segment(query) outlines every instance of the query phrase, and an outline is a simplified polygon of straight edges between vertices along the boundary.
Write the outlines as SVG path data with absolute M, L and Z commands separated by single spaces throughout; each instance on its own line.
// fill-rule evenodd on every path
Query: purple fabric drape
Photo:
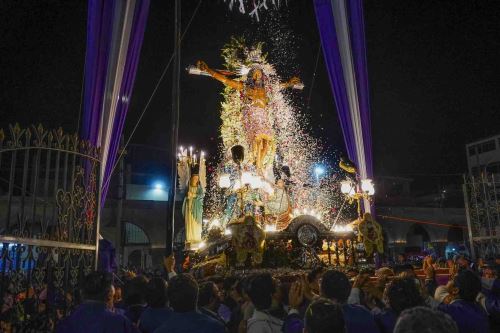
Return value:
M 373 178 L 372 146 L 368 80 L 363 15 L 362 0 L 314 0 L 315 12 L 325 61 L 331 85 L 348 155 L 351 160 L 357 165 L 362 177 Z M 344 50 L 339 42 L 339 35 L 347 31 L 350 50 Z M 349 91 L 355 93 L 355 101 L 357 105 L 352 105 L 349 98 Z M 339 18 L 347 15 L 347 26 L 342 26 L 342 22 Z M 346 7 L 346 12 L 339 12 L 342 7 Z M 347 59 L 345 54 L 350 54 L 352 59 Z M 350 90 L 349 83 L 355 86 Z M 347 73 L 354 73 L 351 78 Z M 351 68 L 345 69 L 346 64 Z
M 113 126 L 113 131 L 110 140 L 110 146 L 104 173 L 104 180 L 101 195 L 101 201 L 104 202 L 109 186 L 109 181 L 107 181 L 111 176 L 119 148 L 121 135 L 123 130 L 135 79 L 139 60 L 149 8 L 149 0 L 140 0 L 136 5 L 136 10 L 134 14 L 134 19 L 132 27 L 131 37 L 128 49 L 122 84 L 121 86 L 116 113 Z
M 350 22 L 353 62 L 357 86 L 358 98 L 358 102 L 360 106 L 361 123 L 363 130 L 365 148 L 365 152 L 367 164 L 367 173 L 369 177 L 373 176 L 372 140 L 371 131 L 371 117 L 369 101 L 369 94 L 368 77 L 365 39 L 364 16 L 363 11 L 362 0 L 351 0 L 347 2 Z
M 112 22 L 115 4 L 114 0 L 105 1 L 99 0 L 89 0 L 88 10 L 87 31 L 86 52 L 84 78 L 84 93 L 82 122 L 81 133 L 83 139 L 88 140 L 94 145 L 98 145 L 100 119 L 104 96 L 105 87 L 112 33 Z
M 345 144 L 348 155 L 351 160 L 357 164 L 356 148 L 354 141 L 354 133 L 350 118 L 348 111 L 349 107 L 342 67 L 338 46 L 337 38 L 333 21 L 333 15 L 330 3 L 329 1 L 315 1 L 315 8 L 317 21 L 320 28 L 320 35 L 325 62 L 327 69 L 334 96 L 334 99 L 338 113 Z
M 81 132 L 82 138 L 101 148 L 101 185 L 101 206 L 104 203 L 109 185 L 109 181 L 118 152 L 120 139 L 122 133 L 136 74 L 150 4 L 150 0 L 89 0 L 87 32 L 87 50 L 85 64 L 84 108 Z M 109 103 L 105 103 L 105 99 L 113 98 Z M 124 38 L 128 39 L 127 44 L 123 42 Z

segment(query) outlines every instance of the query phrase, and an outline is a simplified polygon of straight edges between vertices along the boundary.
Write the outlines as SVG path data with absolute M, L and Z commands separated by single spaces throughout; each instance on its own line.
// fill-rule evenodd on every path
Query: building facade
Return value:
M 500 173 L 500 135 L 491 137 L 474 142 L 473 142 L 466 145 L 466 152 L 469 174 L 477 176 L 483 173 Z
M 391 257 L 404 253 L 409 254 L 420 254 L 426 251 L 434 252 L 441 256 L 450 256 L 452 252 L 468 252 L 466 247 L 467 227 L 463 197 L 459 182 L 461 178 L 451 179 L 432 179 L 428 177 L 415 179 L 403 177 L 378 177 L 375 182 L 377 190 L 375 199 L 377 220 L 382 225 L 386 247 L 386 253 Z

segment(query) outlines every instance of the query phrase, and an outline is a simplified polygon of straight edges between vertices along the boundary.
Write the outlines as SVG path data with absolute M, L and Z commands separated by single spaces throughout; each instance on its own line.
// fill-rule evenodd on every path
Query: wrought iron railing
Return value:
M 51 311 L 51 307 L 58 307 L 59 314 L 67 312 L 70 305 L 67 299 L 77 287 L 81 278 L 95 267 L 98 242 L 100 192 L 99 187 L 99 151 L 88 142 L 80 140 L 77 135 L 66 134 L 60 129 L 52 131 L 47 130 L 40 125 L 24 129 L 17 125 L 9 126 L 7 133 L 0 129 L 0 294 L 5 305 L 5 299 L 19 299 L 19 295 L 30 295 L 35 304 L 44 303 L 46 311 Z M 13 313 L 11 325 L 14 331 L 23 329 L 29 325 L 29 314 Z M 24 311 L 23 307 L 13 305 L 9 311 Z

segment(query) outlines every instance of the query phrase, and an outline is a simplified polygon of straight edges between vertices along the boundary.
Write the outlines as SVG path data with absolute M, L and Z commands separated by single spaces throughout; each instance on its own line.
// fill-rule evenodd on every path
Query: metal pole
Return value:
M 123 227 L 122 223 L 123 213 L 123 204 L 125 192 L 124 189 L 124 155 L 120 154 L 119 168 L 119 172 L 118 201 L 117 212 L 116 216 L 117 230 L 116 249 L 118 253 L 118 261 L 120 265 L 124 265 L 123 254 L 123 246 L 124 242 L 123 237 Z M 120 150 L 125 149 L 124 142 L 124 137 L 122 134 L 120 142 Z
M 496 182 L 495 175 L 496 174 L 492 173 L 492 182 L 494 195 L 496 212 L 497 214 L 496 224 L 495 228 L 500 223 L 500 219 L 499 204 L 497 196 Z M 496 235 L 497 237 L 497 239 L 500 235 Z
M 474 260 L 476 259 L 476 255 L 475 253 L 473 237 L 470 213 L 469 202 L 467 184 L 467 180 L 464 174 L 464 182 L 463 187 L 464 199 L 466 215 L 468 230 L 468 232 L 470 247 L 472 259 Z
M 102 183 L 99 177 L 99 181 L 96 182 L 97 188 L 96 208 L 97 214 L 96 218 L 95 239 L 95 245 L 94 270 L 98 271 L 99 265 L 98 259 L 99 257 L 99 251 L 100 231 L 100 227 L 101 205 L 101 197 L 102 193 L 101 188 Z M 100 168 L 97 168 L 96 174 L 100 175 Z M 102 167 L 102 161 L 99 162 L 100 167 Z
M 167 205 L 166 236 L 165 253 L 167 257 L 173 253 L 174 226 L 175 220 L 175 206 L 177 178 L 177 158 L 176 154 L 178 142 L 179 110 L 180 102 L 180 77 L 181 35 L 181 0 L 175 0 L 174 34 L 174 55 L 172 83 L 172 99 L 171 122 L 171 133 L 169 159 L 170 159 L 170 182 Z
M 490 214 L 489 209 L 490 211 L 490 201 L 489 194 L 486 188 L 487 184 L 487 177 L 484 175 L 482 175 L 481 178 L 483 190 L 484 199 L 485 203 L 484 203 L 488 225 L 488 238 L 490 242 L 491 245 L 492 241 L 493 233 Z

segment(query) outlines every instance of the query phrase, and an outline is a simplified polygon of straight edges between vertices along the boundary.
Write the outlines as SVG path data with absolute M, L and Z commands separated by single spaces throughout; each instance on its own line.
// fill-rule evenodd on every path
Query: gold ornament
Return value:
M 367 255 L 370 256 L 375 249 L 379 253 L 383 253 L 383 238 L 382 229 L 380 225 L 373 219 L 370 213 L 365 213 L 363 217 L 358 224 L 358 229 L 363 241 L 365 249 Z

